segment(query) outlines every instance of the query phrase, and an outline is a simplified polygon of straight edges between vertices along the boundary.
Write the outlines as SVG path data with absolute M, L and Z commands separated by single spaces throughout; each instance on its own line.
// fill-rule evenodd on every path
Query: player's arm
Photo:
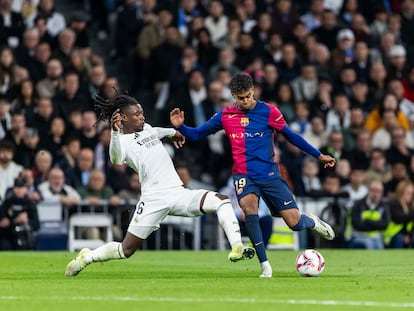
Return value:
M 176 148 L 180 148 L 184 145 L 185 141 L 185 136 L 184 136 L 178 131 L 174 129 L 170 128 L 154 127 L 153 129 L 155 130 L 159 139 L 166 137 L 170 138 L 173 142 Z
M 111 124 L 112 126 L 110 143 L 109 147 L 109 151 L 110 159 L 113 164 L 124 164 L 125 154 L 122 148 L 120 139 L 121 137 L 120 130 L 121 124 L 121 120 L 120 111 L 118 108 L 113 114 L 111 118 Z
M 173 126 L 186 137 L 194 141 L 199 140 L 205 138 L 209 135 L 217 132 L 220 128 L 221 120 L 220 122 L 221 117 L 217 114 L 212 117 L 209 121 L 197 127 L 189 127 L 184 124 L 184 111 L 182 111 L 178 108 L 174 108 L 170 113 L 170 120 Z
M 322 154 L 319 150 L 318 150 L 310 144 L 301 136 L 293 131 L 286 125 L 285 125 L 281 131 L 280 133 L 291 143 L 302 150 L 303 151 L 311 155 L 316 158 L 321 162 L 323 163 L 325 167 L 332 167 L 335 165 L 336 161 L 332 156 Z

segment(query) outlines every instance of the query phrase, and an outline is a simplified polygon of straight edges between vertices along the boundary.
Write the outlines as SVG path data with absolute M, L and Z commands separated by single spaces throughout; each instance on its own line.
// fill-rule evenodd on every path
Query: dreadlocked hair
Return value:
M 113 113 L 118 109 L 122 110 L 126 107 L 138 104 L 138 101 L 133 97 L 129 95 L 127 91 L 125 91 L 125 94 L 120 94 L 118 90 L 114 87 L 113 87 L 117 95 L 112 99 L 106 99 L 99 95 L 92 96 L 92 98 L 95 104 L 94 107 L 98 114 L 98 120 L 106 121 L 110 121 Z

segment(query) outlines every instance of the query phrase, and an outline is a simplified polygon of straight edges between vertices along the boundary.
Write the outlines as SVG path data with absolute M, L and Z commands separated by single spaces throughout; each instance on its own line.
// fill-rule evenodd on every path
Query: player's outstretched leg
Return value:
M 317 233 L 322 237 L 328 240 L 333 240 L 335 237 L 335 233 L 332 227 L 327 223 L 322 220 L 317 216 L 311 213 L 307 213 L 307 216 L 311 218 L 315 222 L 315 226 L 310 229 Z
M 75 276 L 79 274 L 86 266 L 93 262 L 102 262 L 110 260 L 119 259 L 126 259 L 126 257 L 123 250 L 122 243 L 118 242 L 111 242 L 106 244 L 91 251 L 90 249 L 86 248 L 82 249 L 76 257 L 70 262 L 68 264 L 65 270 L 65 276 Z
M 230 261 L 235 262 L 246 259 L 250 259 L 254 257 L 255 251 L 253 248 L 243 245 L 241 238 L 240 228 L 239 223 L 235 215 L 230 201 L 228 197 L 215 192 L 208 192 L 205 197 L 204 203 L 202 209 L 206 213 L 216 212 L 219 224 L 221 225 L 232 248 L 228 258 Z

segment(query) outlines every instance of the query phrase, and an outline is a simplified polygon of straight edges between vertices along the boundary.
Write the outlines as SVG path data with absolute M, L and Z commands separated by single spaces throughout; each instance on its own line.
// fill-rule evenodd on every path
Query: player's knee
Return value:
M 205 197 L 201 209 L 205 214 L 216 212 L 219 208 L 228 204 L 231 208 L 231 204 L 229 199 L 228 196 L 219 193 L 213 192 L 208 192 Z

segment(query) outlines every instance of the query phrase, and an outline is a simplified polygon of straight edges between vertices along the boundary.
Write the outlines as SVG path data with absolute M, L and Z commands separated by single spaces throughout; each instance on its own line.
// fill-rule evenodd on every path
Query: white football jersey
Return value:
M 120 164 L 125 163 L 139 174 L 141 185 L 142 193 L 153 192 L 157 192 L 164 189 L 181 186 L 182 182 L 177 174 L 170 156 L 162 143 L 160 139 L 166 136 L 167 132 L 172 135 L 176 130 L 170 129 L 154 128 L 146 122 L 142 131 L 128 134 L 122 134 L 112 131 L 110 146 L 110 154 L 111 162 L 115 164 Z

